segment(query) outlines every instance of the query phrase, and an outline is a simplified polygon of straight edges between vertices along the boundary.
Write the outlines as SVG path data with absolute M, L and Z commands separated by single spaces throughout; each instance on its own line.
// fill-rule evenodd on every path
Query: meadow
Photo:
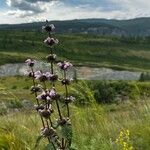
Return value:
M 97 35 L 75 34 L 58 34 L 54 35 L 59 39 L 60 42 L 57 47 L 54 47 L 54 50 L 58 56 L 61 56 L 60 60 L 65 58 L 72 61 L 76 65 L 92 66 L 99 67 L 103 66 L 116 69 L 145 70 L 149 71 L 150 63 L 150 47 L 149 38 L 139 38 L 121 37 L 101 36 Z M 5 30 L 1 30 L 0 33 L 0 64 L 20 62 L 24 62 L 29 56 L 36 59 L 44 60 L 46 55 L 49 54 L 49 49 L 40 41 L 44 41 L 45 35 L 40 32 L 42 31 L 35 31 Z
M 149 150 L 150 144 L 150 82 L 129 81 L 109 81 L 105 82 L 101 81 L 79 81 L 70 87 L 70 92 L 76 96 L 77 100 L 71 106 L 71 118 L 73 126 L 73 149 L 80 150 Z M 150 70 L 150 47 L 149 38 L 110 37 L 96 35 L 74 34 L 56 34 L 55 36 L 59 39 L 60 43 L 57 47 L 54 48 L 55 53 L 63 59 L 71 60 L 76 66 L 107 67 L 119 70 L 137 70 L 149 72 Z M 0 150 L 33 150 L 36 144 L 38 144 L 37 150 L 46 150 L 45 146 L 46 142 L 44 139 L 40 141 L 36 140 L 40 134 L 41 123 L 39 117 L 34 109 L 33 109 L 35 101 L 34 96 L 30 93 L 31 81 L 26 77 L 14 76 L 16 77 L 0 77 Z M 41 31 L 0 30 L 0 65 L 8 63 L 23 63 L 28 57 L 40 60 L 44 60 L 45 56 L 49 54 L 49 49 L 40 42 L 44 40 L 45 36 Z M 56 86 L 60 93 L 63 92 L 61 83 L 56 85 Z
M 77 86 L 78 91 L 78 95 L 82 94 L 85 99 L 90 99 L 90 103 L 86 103 L 79 106 L 78 103 L 71 104 L 71 116 L 73 127 L 73 145 L 74 149 L 81 150 L 125 150 L 124 146 L 127 146 L 126 150 L 148 150 L 150 146 L 150 137 L 149 139 L 150 131 L 150 106 L 149 99 L 146 93 L 149 94 L 149 90 L 140 97 L 136 99 L 129 99 L 125 101 L 108 103 L 97 103 L 92 89 L 86 84 L 79 81 L 79 84 L 74 83 L 70 88 Z M 36 140 L 40 133 L 41 123 L 39 117 L 35 111 L 30 108 L 24 106 L 21 102 L 25 99 L 30 100 L 32 104 L 36 102 L 35 101 L 29 90 L 31 82 L 28 78 L 18 76 L 16 77 L 4 77 L 0 79 L 0 101 L 1 105 L 0 110 L 1 115 L 0 118 L 0 149 L 9 150 L 33 150 L 36 143 Z M 140 86 L 146 89 L 150 88 L 150 82 L 139 82 Z M 42 140 L 36 149 L 47 149 L 43 146 L 45 145 L 45 140 Z M 57 87 L 62 92 L 62 86 L 58 84 Z M 78 86 L 84 84 L 84 86 L 79 88 Z M 82 90 L 86 92 L 84 94 Z M 120 139 L 119 143 L 117 141 Z

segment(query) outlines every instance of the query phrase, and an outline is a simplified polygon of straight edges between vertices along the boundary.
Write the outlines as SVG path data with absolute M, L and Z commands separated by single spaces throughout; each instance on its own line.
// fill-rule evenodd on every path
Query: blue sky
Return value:
M 5 9 L 7 7 L 6 2 L 5 0 L 1 0 L 0 3 L 0 9 Z
M 65 20 L 72 19 L 93 18 L 97 18 L 118 19 L 129 19 L 139 17 L 149 17 L 150 15 L 150 1 L 148 0 L 0 0 L 0 22 L 1 24 L 6 23 L 23 23 L 37 21 L 41 21 L 46 19 L 51 20 Z

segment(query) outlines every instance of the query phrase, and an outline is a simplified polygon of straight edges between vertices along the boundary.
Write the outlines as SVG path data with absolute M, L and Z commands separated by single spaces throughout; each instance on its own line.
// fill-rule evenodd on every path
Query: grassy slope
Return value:
M 97 150 L 99 149 L 104 150 L 108 150 L 117 149 L 115 142 L 116 138 L 118 138 L 120 130 L 123 128 L 125 129 L 129 129 L 130 133 L 130 139 L 134 148 L 144 150 L 148 150 L 150 146 L 150 137 L 149 139 L 150 131 L 149 125 L 150 123 L 150 104 L 148 100 L 141 100 L 136 103 L 132 102 L 125 103 L 117 105 L 116 104 L 106 105 L 100 105 L 94 104 L 88 107 L 77 107 L 72 104 L 71 107 L 72 121 L 74 132 L 73 142 L 75 146 L 78 150 Z M 39 117 L 35 112 L 29 111 L 20 111 L 22 112 L 15 113 L 11 115 L 5 116 L 0 116 L 0 150 L 4 144 L 4 147 L 11 147 L 11 150 L 15 150 L 26 149 L 31 150 L 35 144 L 35 140 L 39 134 L 39 130 L 41 127 L 41 123 Z M 29 79 L 18 77 L 12 77 L 8 78 L 0 78 L 1 87 L 0 94 L 1 102 L 5 100 L 6 101 L 5 97 L 18 97 L 19 99 L 26 98 L 32 99 L 30 98 L 32 97 L 29 93 L 28 87 L 29 87 L 31 83 Z M 43 149 L 44 142 L 40 143 L 39 150 Z M 58 86 L 59 90 L 62 90 L 61 86 Z
M 119 38 L 108 37 L 104 37 L 93 35 L 55 35 L 59 39 L 60 43 L 57 47 L 54 48 L 56 53 L 63 58 L 66 58 L 73 61 L 75 64 L 82 65 L 89 65 L 102 66 L 118 68 L 143 69 L 149 70 L 150 66 L 150 43 L 135 42 L 131 43 L 124 42 Z M 0 48 L 0 64 L 10 63 L 15 62 L 23 62 L 26 58 L 31 57 L 33 58 L 44 59 L 49 52 L 48 47 L 44 46 L 42 42 L 45 37 L 45 35 L 41 33 L 35 32 L 12 31 L 8 32 L 4 31 L 0 31 L 0 41 L 1 39 Z

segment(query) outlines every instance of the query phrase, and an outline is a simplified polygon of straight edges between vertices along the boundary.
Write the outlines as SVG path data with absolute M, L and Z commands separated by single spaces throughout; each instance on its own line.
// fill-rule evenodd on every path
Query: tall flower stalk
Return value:
M 36 107 L 35 107 L 40 116 L 42 124 L 41 134 L 40 139 L 44 138 L 44 137 L 48 139 L 48 143 L 47 147 L 50 149 L 59 150 L 67 150 L 71 148 L 72 134 L 72 129 L 71 122 L 69 117 L 70 117 L 69 103 L 71 103 L 75 99 L 74 97 L 69 95 L 68 86 L 70 84 L 71 80 L 67 78 L 67 71 L 72 65 L 70 62 L 66 61 L 62 61 L 58 62 L 56 54 L 54 54 L 53 49 L 54 45 L 56 45 L 60 42 L 57 39 L 53 38 L 51 33 L 54 31 L 55 27 L 53 24 L 49 24 L 47 20 L 46 23 L 42 28 L 44 31 L 48 33 L 48 37 L 44 40 L 44 44 L 46 44 L 50 51 L 50 53 L 46 58 L 48 62 L 49 64 L 50 62 L 50 72 L 34 71 L 34 64 L 36 63 L 35 60 L 29 59 L 26 60 L 27 65 L 29 66 L 31 70 L 29 73 L 29 77 L 31 77 L 33 82 L 33 86 L 31 88 L 31 92 L 34 93 L 36 100 L 37 104 Z M 59 94 L 55 86 L 57 81 L 62 81 L 61 82 L 64 87 L 64 96 Z M 59 67 L 63 72 L 63 78 L 60 80 L 60 79 L 56 73 L 54 67 L 55 65 Z M 65 105 L 67 113 L 66 117 L 62 111 L 62 106 Z M 54 111 L 55 105 L 58 113 L 57 117 L 52 114 L 55 113 L 55 109 Z M 49 89 L 47 85 L 47 84 L 51 83 L 51 88 Z

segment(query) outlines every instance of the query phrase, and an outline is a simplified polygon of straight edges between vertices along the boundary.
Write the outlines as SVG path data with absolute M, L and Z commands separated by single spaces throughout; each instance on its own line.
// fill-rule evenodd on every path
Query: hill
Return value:
M 77 20 L 57 21 L 51 21 L 51 23 L 55 24 L 57 31 L 56 29 L 56 33 L 75 33 L 90 34 L 107 35 L 126 36 L 150 36 L 150 28 L 149 26 L 150 22 L 150 18 L 136 18 L 134 19 L 127 20 L 101 19 L 81 19 Z M 35 23 L 16 24 L 11 25 L 8 24 L 0 25 L 0 30 L 8 30 L 6 29 L 15 30 L 30 30 L 34 31 L 41 30 L 41 26 L 45 23 L 41 22 L 33 22 Z
M 73 61 L 77 65 L 92 66 L 99 67 L 101 66 L 114 68 L 119 69 L 124 69 L 128 68 L 133 69 L 144 69 L 149 70 L 150 66 L 150 49 L 149 38 L 140 38 L 116 37 L 106 36 L 94 35 L 88 34 L 90 35 L 78 34 L 56 34 L 55 36 L 60 40 L 58 46 L 54 47 L 55 53 L 63 58 L 58 59 L 67 59 Z M 38 31 L 26 31 L 14 30 L 8 31 L 2 30 L 4 31 L 0 31 L 0 64 L 19 62 L 23 62 L 29 57 L 44 60 L 45 56 L 49 54 L 49 49 L 41 42 L 46 38 L 45 34 Z

